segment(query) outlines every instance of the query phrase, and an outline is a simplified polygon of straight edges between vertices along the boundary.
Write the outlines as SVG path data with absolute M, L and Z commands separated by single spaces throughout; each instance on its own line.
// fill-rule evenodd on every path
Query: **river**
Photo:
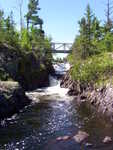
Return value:
M 101 142 L 105 136 L 109 136 L 113 138 L 113 125 L 98 115 L 87 105 L 83 103 L 79 108 L 76 103 L 76 98 L 67 96 L 68 89 L 60 88 L 60 81 L 50 76 L 50 87 L 38 89 L 32 92 L 26 93 L 29 97 L 33 99 L 33 103 L 27 107 L 18 114 L 15 114 L 13 117 L 3 121 L 0 128 L 0 150 L 113 150 L 113 143 L 105 145 Z M 87 142 L 80 144 L 77 143 L 73 140 L 59 141 L 55 140 L 59 137 L 68 136 L 73 136 L 80 130 L 85 131 L 90 135 Z M 63 74 L 69 69 L 69 64 L 55 64 L 56 72 Z

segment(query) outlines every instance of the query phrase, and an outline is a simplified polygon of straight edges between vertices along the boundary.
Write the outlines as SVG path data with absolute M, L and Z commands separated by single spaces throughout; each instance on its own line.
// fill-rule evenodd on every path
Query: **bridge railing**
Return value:
M 53 52 L 54 52 L 58 53 L 56 52 L 61 53 L 59 52 L 64 53 L 70 53 L 71 52 L 72 44 L 73 43 L 51 43 L 51 45 Z

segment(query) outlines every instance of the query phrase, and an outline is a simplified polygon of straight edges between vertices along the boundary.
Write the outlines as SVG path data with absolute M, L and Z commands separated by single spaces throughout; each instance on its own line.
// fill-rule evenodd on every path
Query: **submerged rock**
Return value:
M 103 140 L 102 142 L 105 144 L 107 144 L 111 142 L 112 142 L 112 138 L 108 136 L 106 136 Z
M 78 132 L 73 138 L 77 143 L 81 143 L 89 137 L 89 134 L 83 131 L 78 131 Z
M 65 141 L 70 139 L 72 137 L 68 136 L 62 136 L 64 137 L 59 137 L 55 140 L 59 141 L 64 140 Z
M 91 143 L 86 143 L 85 146 L 88 147 L 88 148 L 93 146 L 93 144 Z

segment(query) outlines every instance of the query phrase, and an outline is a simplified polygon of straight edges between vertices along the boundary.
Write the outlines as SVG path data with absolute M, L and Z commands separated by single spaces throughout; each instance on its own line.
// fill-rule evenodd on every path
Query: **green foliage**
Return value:
M 15 26 L 13 19 L 13 16 L 12 11 L 9 16 L 5 19 L 3 15 L 4 13 L 0 11 L 0 43 L 6 43 L 12 46 L 17 47 L 19 46 L 19 33 L 16 31 Z
M 39 0 L 29 0 L 28 8 L 28 12 L 25 17 L 26 17 L 27 23 L 27 29 L 29 29 L 29 24 L 31 24 L 33 26 L 40 25 L 40 29 L 42 29 L 43 20 L 40 18 L 39 19 L 38 12 L 40 10 L 39 5 Z
M 76 38 L 73 44 L 72 48 L 73 52 L 72 52 L 75 57 L 76 60 L 82 59 L 86 59 L 91 56 L 97 54 L 99 54 L 104 51 L 110 51 L 111 48 L 112 50 L 112 33 L 105 33 L 104 26 L 103 28 L 100 24 L 100 22 L 97 17 L 93 14 L 89 5 L 87 5 L 87 7 L 85 15 L 79 22 L 80 29 L 79 32 L 80 33 Z
M 113 74 L 113 62 L 112 53 L 103 53 L 97 56 L 93 56 L 89 58 L 86 60 L 79 61 L 75 64 L 74 65 L 71 71 L 71 74 L 73 79 L 82 83 L 96 83 L 100 81 L 98 80 L 106 80 L 107 78 L 108 77 Z
M 6 81 L 10 79 L 10 77 L 8 73 L 7 74 L 3 68 L 0 68 L 0 80 Z
M 87 7 L 86 12 L 84 17 L 82 17 L 82 18 L 79 22 L 80 28 L 79 33 L 80 31 L 79 40 L 77 38 L 77 42 L 79 43 L 76 43 L 81 45 L 79 48 L 80 53 L 80 57 L 82 57 L 84 59 L 91 55 L 93 52 L 92 48 L 93 48 L 92 42 L 91 42 L 93 37 L 94 27 L 94 25 L 93 24 L 97 21 L 93 21 L 96 20 L 93 14 L 89 5 L 87 5 Z M 76 50 L 78 50 L 77 48 Z
M 4 17 L 4 13 L 1 9 L 0 12 L 0 44 L 3 45 L 7 45 L 7 47 L 12 47 L 12 49 L 14 48 L 15 50 L 20 52 L 19 59 L 28 57 L 28 54 L 33 52 L 33 53 L 36 57 L 36 62 L 40 64 L 38 69 L 37 67 L 33 70 L 35 73 L 35 69 L 37 73 L 37 69 L 39 73 L 42 69 L 44 72 L 47 68 L 47 71 L 49 71 L 49 66 L 51 69 L 52 64 L 52 60 L 51 45 L 51 40 L 47 37 L 44 35 L 44 31 L 42 29 L 43 20 L 39 17 L 38 12 L 40 10 L 39 5 L 39 1 L 37 0 L 29 0 L 28 9 L 28 13 L 26 14 L 27 24 L 27 28 L 25 27 L 21 28 L 21 30 L 20 32 L 16 30 L 16 25 L 14 22 L 13 18 L 13 14 L 12 12 L 6 17 Z M 2 80 L 6 78 L 4 72 L 0 71 L 0 79 Z M 32 67 L 27 64 L 33 64 L 34 63 L 26 61 L 28 62 L 24 65 L 27 69 L 27 65 L 31 70 L 31 75 L 32 73 Z M 29 57 L 28 60 L 30 61 Z
M 105 34 L 104 41 L 105 47 L 108 52 L 109 52 L 113 51 L 113 33 L 108 32 Z
M 31 46 L 29 33 L 27 29 L 23 28 L 21 32 L 21 37 L 20 44 L 22 49 L 24 49 L 24 51 L 29 51 L 33 48 Z

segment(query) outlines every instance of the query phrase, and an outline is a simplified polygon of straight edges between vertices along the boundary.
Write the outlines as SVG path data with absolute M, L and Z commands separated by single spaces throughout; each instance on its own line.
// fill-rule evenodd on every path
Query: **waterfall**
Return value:
M 50 76 L 49 75 L 50 85 L 50 86 L 45 88 L 41 88 L 29 93 L 26 94 L 31 97 L 32 97 L 33 100 L 38 100 L 36 99 L 42 96 L 44 96 L 48 99 L 54 99 L 52 98 L 56 99 L 58 98 L 58 100 L 61 100 L 67 98 L 65 99 L 69 98 L 67 94 L 69 90 L 70 89 L 62 88 L 60 86 L 60 79 L 59 81 L 56 77 Z M 55 70 L 57 74 L 65 74 L 65 73 L 70 67 L 70 65 L 66 63 L 58 63 L 53 65 Z

